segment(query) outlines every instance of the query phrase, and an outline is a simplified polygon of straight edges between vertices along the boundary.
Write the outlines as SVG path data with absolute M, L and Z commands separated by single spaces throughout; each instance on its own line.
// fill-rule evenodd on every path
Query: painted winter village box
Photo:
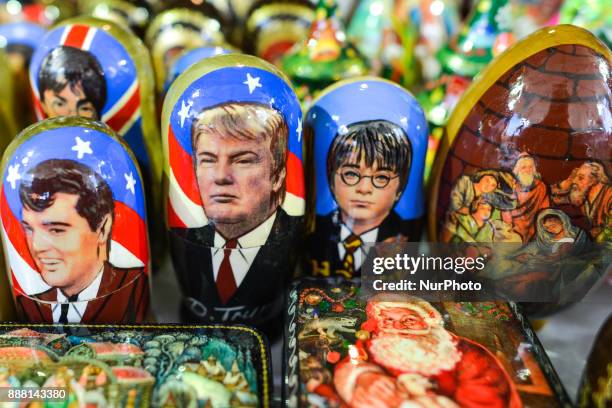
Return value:
M 0 388 L 6 390 L 11 388 L 58 389 L 65 393 L 59 400 L 44 401 L 39 407 L 70 407 L 74 406 L 115 407 L 268 407 L 270 403 L 270 361 L 268 344 L 258 332 L 245 326 L 136 326 L 68 325 L 62 326 L 5 324 L 0 326 Z M 13 398 L 14 406 L 22 406 L 19 401 Z

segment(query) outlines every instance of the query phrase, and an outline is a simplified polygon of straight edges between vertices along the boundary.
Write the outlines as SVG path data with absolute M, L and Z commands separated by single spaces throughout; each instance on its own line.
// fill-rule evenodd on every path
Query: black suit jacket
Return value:
M 283 295 L 287 282 L 293 275 L 295 270 L 297 237 L 299 237 L 302 217 L 292 217 L 279 207 L 269 236 L 265 244 L 261 246 L 246 275 L 234 295 L 226 305 L 222 304 L 218 294 L 213 272 L 211 248 L 214 243 L 214 228 L 210 225 L 195 229 L 174 228 L 170 230 L 171 251 L 174 267 L 184 294 L 200 302 L 206 308 L 205 315 L 191 311 L 191 317 L 197 320 L 227 321 L 224 317 L 225 313 L 214 308 L 234 308 L 243 307 L 241 315 L 230 320 L 230 322 L 247 322 L 258 326 L 281 311 Z
M 150 296 L 150 290 L 147 276 L 142 268 L 117 268 L 106 261 L 104 268 L 99 291 L 97 298 L 89 301 L 80 323 L 84 324 L 91 323 L 116 324 L 139 323 L 144 322 L 148 311 Z M 17 297 L 17 310 L 24 321 L 31 323 L 53 323 L 52 307 L 53 302 L 57 302 L 57 288 L 54 287 L 46 291 L 35 295 Z M 100 294 L 100 289 L 109 294 L 105 296 Z
M 352 276 L 346 276 L 342 266 L 342 260 L 339 255 L 338 246 L 340 242 L 341 222 L 339 213 L 337 210 L 323 216 L 317 215 L 314 233 L 307 238 L 307 252 L 305 269 L 313 276 L 342 276 L 346 278 L 359 277 L 360 269 L 355 270 Z M 378 227 L 377 242 L 394 241 L 419 241 L 421 233 L 421 220 L 403 220 L 395 211 L 391 211 Z

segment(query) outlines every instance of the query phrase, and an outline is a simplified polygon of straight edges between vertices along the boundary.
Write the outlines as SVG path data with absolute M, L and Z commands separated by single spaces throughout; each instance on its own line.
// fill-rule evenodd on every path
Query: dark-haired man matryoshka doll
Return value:
M 306 271 L 315 276 L 339 276 L 347 278 L 358 277 L 368 251 L 367 244 L 418 241 L 421 236 L 421 219 L 424 213 L 422 175 L 427 144 L 427 126 L 422 109 L 411 94 L 397 84 L 372 77 L 365 77 L 340 82 L 324 90 L 307 113 L 305 121 L 305 134 L 309 139 L 309 172 L 314 176 L 310 190 L 314 198 L 314 206 L 308 213 L 314 216 L 314 230 L 309 237 Z
M 1 170 L 0 213 L 2 221 L 2 238 L 7 270 L 19 316 L 22 321 L 33 323 L 98 323 L 113 324 L 143 322 L 148 316 L 150 292 L 149 283 L 150 272 L 148 239 L 143 181 L 135 159 L 126 143 L 105 125 L 81 117 L 49 119 L 31 126 L 18 135 L 4 153 Z
M 173 263 L 184 295 L 184 304 L 191 320 L 210 322 L 245 322 L 262 327 L 274 321 L 282 307 L 283 290 L 294 272 L 305 203 L 302 156 L 301 108 L 295 94 L 285 76 L 272 65 L 256 57 L 230 53 L 206 59 L 190 67 L 173 83 L 165 99 L 162 120 L 165 159 L 166 211 Z
M 160 191 L 161 187 L 161 148 L 157 115 L 155 111 L 154 80 L 149 54 L 143 43 L 132 33 L 114 23 L 90 17 L 79 17 L 64 22 L 48 32 L 33 55 L 30 67 L 30 77 L 36 114 L 39 119 L 67 116 L 80 116 L 105 123 L 127 142 L 137 159 L 143 174 L 149 212 L 154 215 L 161 211 Z M 151 229 L 155 246 L 162 234 L 153 231 L 162 227 L 156 223 Z

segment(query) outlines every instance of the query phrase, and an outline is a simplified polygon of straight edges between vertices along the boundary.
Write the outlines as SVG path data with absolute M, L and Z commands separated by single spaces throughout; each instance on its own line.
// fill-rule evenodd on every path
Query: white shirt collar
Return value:
M 269 236 L 275 220 L 277 212 L 275 211 L 272 215 L 261 224 L 246 234 L 238 238 L 238 248 L 242 248 L 257 247 L 265 245 Z M 226 240 L 215 230 L 214 243 L 215 248 L 222 248 L 225 246 Z
M 78 298 L 77 302 L 84 301 L 88 301 L 96 298 L 97 297 L 103 274 L 104 268 L 103 264 L 95 278 L 95 279 L 83 290 L 78 294 Z M 68 299 L 63 293 L 60 289 L 57 289 L 57 302 L 67 302 Z
M 377 227 L 366 232 L 358 236 L 363 243 L 375 243 L 377 238 L 379 228 Z M 340 240 L 343 241 L 350 236 L 353 232 L 342 222 L 340 233 Z
M 104 266 L 103 264 L 95 279 L 91 282 L 89 286 L 79 293 L 77 300 L 73 302 L 68 302 L 68 299 L 59 288 L 56 289 L 57 297 L 56 296 L 57 302 L 53 305 L 52 310 L 53 320 L 55 323 L 59 322 L 61 314 L 61 303 L 69 303 L 69 308 L 67 318 L 68 323 L 80 323 L 85 312 L 89 301 L 95 299 L 98 295 L 99 290 L 104 271 Z

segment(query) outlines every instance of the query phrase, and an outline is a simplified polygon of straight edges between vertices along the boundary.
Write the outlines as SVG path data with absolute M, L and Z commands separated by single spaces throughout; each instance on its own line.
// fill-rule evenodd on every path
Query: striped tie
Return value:
M 352 277 L 355 271 L 354 258 L 354 253 L 361 247 L 362 243 L 361 239 L 356 234 L 352 234 L 343 241 L 343 245 L 345 249 L 345 254 L 342 263 L 342 271 L 337 271 L 344 275 L 348 278 Z

